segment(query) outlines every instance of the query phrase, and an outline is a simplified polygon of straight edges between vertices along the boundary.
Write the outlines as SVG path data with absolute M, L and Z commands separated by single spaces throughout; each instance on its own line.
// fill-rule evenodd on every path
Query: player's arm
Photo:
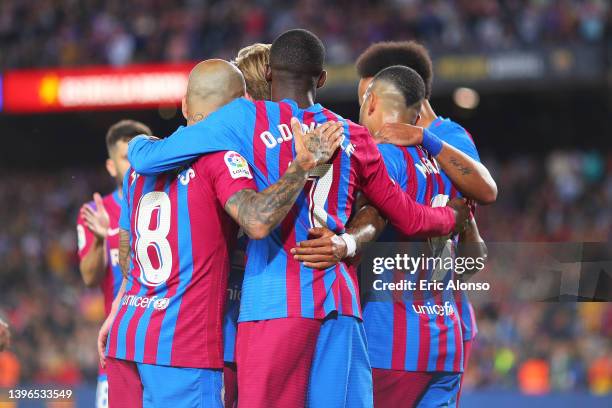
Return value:
M 401 187 L 390 178 L 381 155 L 371 138 L 366 136 L 360 146 L 361 151 L 356 158 L 361 190 L 370 203 L 378 209 L 384 217 L 405 235 L 412 236 L 431 237 L 447 235 L 453 232 L 460 232 L 469 214 L 469 210 L 464 199 L 455 199 L 450 201 L 446 207 L 439 207 L 433 208 L 419 204 L 407 193 L 402 191 Z
M 123 197 L 121 201 L 121 210 L 119 220 L 119 264 L 124 278 L 128 277 L 131 260 L 130 259 L 130 241 L 131 221 L 130 217 L 131 213 L 130 196 L 131 198 L 130 186 L 130 182 L 133 172 L 131 168 L 125 174 L 123 182 Z
M 128 145 L 128 158 L 132 167 L 137 173 L 145 175 L 154 175 L 181 167 L 204 154 L 218 151 L 231 150 L 244 154 L 241 150 L 241 145 L 237 136 L 239 124 L 247 115 L 249 101 L 239 98 L 212 113 L 205 119 L 187 127 L 180 127 L 170 136 L 161 140 L 143 135 L 133 138 Z
M 94 287 L 100 284 L 104 277 L 108 260 L 106 258 L 106 238 L 108 233 L 109 223 L 109 218 L 102 201 L 100 194 L 96 193 L 94 195 L 95 209 L 86 204 L 81 207 L 77 229 L 79 245 L 79 254 L 80 260 L 79 267 L 83 281 L 87 287 Z
M 488 250 L 484 241 L 480 235 L 478 227 L 474 217 L 470 217 L 469 221 L 465 229 L 459 236 L 459 244 L 457 248 L 457 255 L 460 257 L 475 259 L 481 259 L 482 262 L 474 263 L 472 268 L 466 268 L 466 271 L 461 275 L 461 279 L 465 281 L 470 279 L 475 274 L 479 272 L 484 266 L 488 257 Z
M 480 204 L 491 204 L 495 202 L 497 197 L 497 187 L 487 168 L 481 163 L 450 144 L 442 140 L 429 130 L 421 127 L 400 123 L 386 123 L 376 136 L 378 140 L 402 146 L 422 145 L 429 153 L 433 155 L 440 166 L 449 177 L 457 189 L 466 197 L 474 200 Z
M 277 182 L 260 192 L 250 189 L 244 189 L 235 193 L 225 202 L 225 210 L 244 230 L 251 239 L 261 239 L 267 236 L 285 217 L 294 204 L 307 180 L 309 171 L 329 160 L 340 144 L 340 139 L 343 133 L 343 126 L 338 122 L 328 122 L 305 134 L 298 120 L 292 117 L 291 125 L 295 141 L 296 157 L 287 170 Z
M 121 228 L 119 232 L 119 264 L 124 278 L 128 276 L 129 271 L 130 261 L 130 231 Z
M 98 335 L 97 344 L 100 364 L 104 369 L 105 365 L 105 354 L 109 331 L 120 305 L 121 299 L 124 295 L 127 283 L 127 279 L 124 275 L 121 285 L 117 294 L 115 298 L 112 303 L 111 310 L 109 314 L 102 325 Z
M 357 212 L 351 217 L 344 234 L 338 235 L 329 229 L 322 227 L 313 228 L 309 230 L 309 239 L 298 243 L 291 251 L 295 259 L 303 263 L 307 267 L 315 269 L 326 269 L 338 263 L 343 259 L 352 257 L 361 252 L 366 243 L 375 241 L 385 228 L 387 220 L 381 216 L 378 210 L 367 202 L 360 194 L 356 201 Z
M 10 346 L 10 333 L 8 324 L 3 320 L 0 317 L 0 352 L 2 352 Z

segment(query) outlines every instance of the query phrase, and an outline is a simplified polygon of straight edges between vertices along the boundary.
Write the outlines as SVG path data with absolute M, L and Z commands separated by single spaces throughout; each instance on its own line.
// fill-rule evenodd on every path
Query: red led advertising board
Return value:
M 182 63 L 180 64 L 159 64 L 133 65 L 119 68 L 105 67 L 91 67 L 68 69 L 19 70 L 5 72 L 3 80 L 3 111 L 9 113 L 23 113 L 130 108 L 150 108 L 179 103 L 185 92 L 189 72 L 196 63 Z

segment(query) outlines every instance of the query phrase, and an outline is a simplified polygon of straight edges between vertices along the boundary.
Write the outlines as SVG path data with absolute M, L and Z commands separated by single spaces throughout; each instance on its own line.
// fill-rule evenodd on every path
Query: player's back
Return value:
M 131 263 L 126 291 L 111 331 L 108 347 L 109 356 L 151 364 L 191 367 L 222 368 L 222 317 L 225 304 L 229 262 L 229 252 L 235 240 L 237 227 L 223 209 L 228 194 L 220 191 L 219 172 L 224 169 L 226 153 L 221 152 L 204 156 L 194 163 L 178 171 L 165 173 L 155 176 L 141 176 L 130 169 L 125 180 L 126 201 L 122 211 L 121 228 L 130 230 Z
M 361 316 L 356 275 L 342 263 L 325 271 L 317 271 L 306 267 L 294 259 L 290 251 L 297 243 L 308 239 L 309 228 L 324 226 L 338 233 L 342 233 L 350 216 L 355 195 L 359 187 L 362 172 L 360 166 L 367 161 L 367 148 L 374 145 L 365 143 L 369 135 L 364 128 L 345 119 L 318 104 L 300 110 L 294 101 L 284 100 L 280 102 L 259 101 L 245 106 L 254 110 L 254 123 L 248 125 L 254 130 L 252 146 L 243 152 L 247 160 L 254 165 L 258 187 L 262 190 L 277 182 L 287 169 L 296 155 L 290 121 L 295 116 L 307 130 L 331 120 L 338 120 L 344 122 L 344 138 L 339 149 L 327 164 L 321 165 L 312 171 L 306 184 L 287 216 L 268 238 L 250 242 L 249 256 L 242 294 L 241 321 L 283 317 L 307 317 L 322 318 L 333 311 L 348 315 Z M 279 277 L 285 285 L 279 285 L 271 280 Z
M 373 281 L 366 280 L 364 311 L 364 324 L 368 338 L 370 359 L 374 368 L 415 371 L 461 371 L 462 347 L 462 337 L 460 321 L 452 290 L 446 289 L 446 285 L 453 277 L 452 268 L 435 266 L 431 260 L 429 265 L 419 264 L 417 271 L 406 271 L 386 270 L 374 278 L 386 283 L 397 282 L 402 279 L 416 286 L 397 291 L 375 290 Z M 437 206 L 445 205 L 447 200 L 456 196 L 449 178 L 422 147 L 403 147 L 387 144 L 378 145 L 391 177 L 418 202 L 426 205 Z M 385 242 L 409 242 L 390 249 L 390 254 L 408 252 L 409 256 L 420 260 L 421 256 L 445 260 L 451 257 L 446 237 L 427 240 L 405 236 L 392 227 L 388 225 L 378 241 Z M 442 290 L 420 286 L 422 282 L 431 282 L 435 280 L 442 283 Z

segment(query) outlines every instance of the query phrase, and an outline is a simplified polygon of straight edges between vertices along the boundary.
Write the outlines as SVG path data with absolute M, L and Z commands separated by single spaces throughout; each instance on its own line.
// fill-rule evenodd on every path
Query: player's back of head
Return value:
M 422 101 L 426 96 L 425 85 L 423 80 L 417 72 L 413 69 L 405 66 L 395 65 L 384 69 L 375 75 L 372 84 L 373 89 L 392 86 L 395 91 L 402 95 L 406 107 L 410 107 Z M 381 94 L 384 96 L 384 90 Z
M 228 102 L 236 98 L 244 95 L 245 87 L 245 83 L 244 78 L 241 73 L 233 64 L 221 59 L 209 59 L 199 63 L 194 67 L 190 73 L 187 88 L 187 95 L 188 103 L 212 102 L 216 100 Z
M 270 66 L 273 71 L 281 71 L 292 75 L 296 77 L 302 77 L 308 75 L 312 77 L 317 77 L 322 73 L 325 60 L 325 47 L 319 38 L 311 32 L 303 29 L 294 29 L 285 32 L 275 39 L 271 46 L 270 55 Z
M 368 78 L 373 77 L 382 70 L 391 66 L 397 65 L 401 65 L 409 67 L 413 69 L 420 75 L 424 82 L 426 91 L 426 97 L 430 98 L 433 79 L 433 65 L 429 54 L 426 48 L 420 44 L 414 41 L 393 41 L 389 42 L 380 42 L 370 45 L 359 57 L 356 63 L 356 68 L 360 78 Z
M 143 123 L 138 121 L 128 119 L 124 119 L 112 125 L 106 133 L 106 146 L 110 156 L 119 141 L 129 142 L 134 137 L 141 134 L 152 135 L 151 129 Z
M 193 114 L 202 115 L 201 119 L 220 107 L 228 103 L 233 99 L 244 96 L 245 92 L 245 83 L 244 78 L 236 66 L 224 60 L 218 59 L 210 59 L 198 63 L 192 70 L 189 76 L 185 100 L 186 104 L 183 108 L 185 116 L 189 119 L 189 111 Z
M 256 100 L 270 100 L 270 86 L 266 78 L 266 71 L 270 63 L 270 44 L 255 43 L 240 50 L 234 62 L 243 75 L 246 83 L 246 90 L 251 97 Z

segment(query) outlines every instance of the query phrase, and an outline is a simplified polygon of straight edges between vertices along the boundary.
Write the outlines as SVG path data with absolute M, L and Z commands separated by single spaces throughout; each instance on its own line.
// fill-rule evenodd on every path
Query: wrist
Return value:
M 441 151 L 443 147 L 443 141 L 434 134 L 424 127 L 422 135 L 422 140 L 421 144 L 428 152 L 434 156 L 437 156 Z
M 103 245 L 106 238 L 106 235 L 97 235 L 96 233 L 94 243 L 100 246 Z
M 357 248 L 357 244 L 355 239 L 354 236 L 348 233 L 340 234 L 340 238 L 345 242 L 346 248 L 346 254 L 345 258 L 350 258 L 354 256 L 355 256 Z
M 296 172 L 300 173 L 304 173 L 306 174 L 315 167 L 315 163 L 307 159 L 303 159 L 299 157 L 296 157 L 293 163 L 295 167 Z

